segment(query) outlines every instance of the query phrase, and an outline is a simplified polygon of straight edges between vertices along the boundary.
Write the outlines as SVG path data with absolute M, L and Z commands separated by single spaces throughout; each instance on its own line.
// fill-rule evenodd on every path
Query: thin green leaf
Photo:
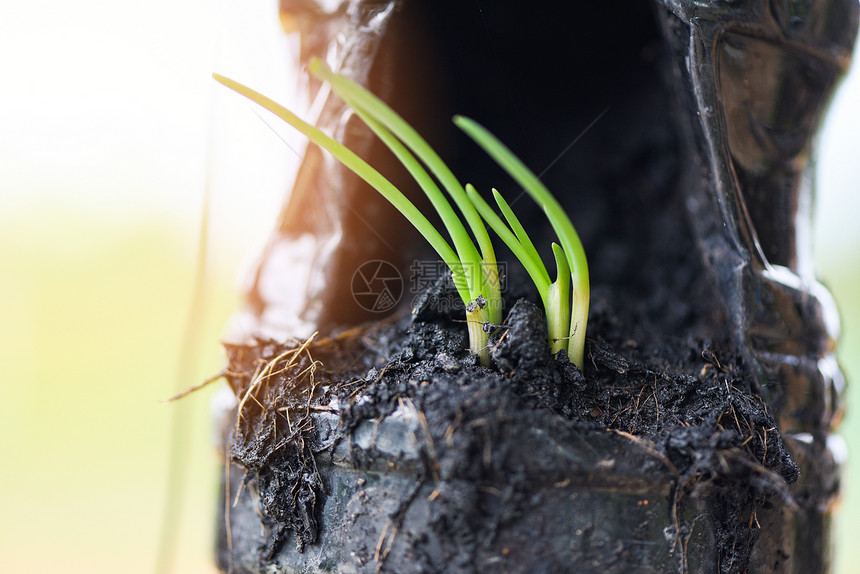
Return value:
M 547 311 L 549 336 L 551 349 L 553 355 L 569 344 L 569 333 L 571 316 L 570 311 L 570 269 L 562 247 L 553 242 L 552 247 L 557 269 L 556 281 L 551 284 L 547 298 L 551 309 Z
M 214 79 L 272 112 L 306 136 L 311 141 L 326 150 L 375 189 L 408 219 L 430 244 L 443 260 L 454 272 L 455 276 L 463 274 L 462 267 L 456 253 L 420 211 L 388 180 L 353 152 L 315 127 L 303 121 L 283 106 L 254 90 L 235 81 L 218 74 L 213 74 Z M 458 287 L 462 299 L 469 301 L 469 292 L 462 292 L 462 285 Z
M 366 113 L 388 129 L 415 153 L 441 183 L 461 211 L 479 246 L 483 261 L 482 267 L 487 298 L 490 305 L 489 321 L 497 323 L 501 321 L 501 315 L 498 273 L 494 251 L 489 236 L 478 212 L 468 199 L 463 187 L 451 171 L 427 142 L 401 117 L 382 101 L 366 89 L 331 71 L 321 60 L 316 59 L 308 66 L 309 72 L 318 78 L 329 82 L 336 93 L 355 109 Z
M 465 189 L 469 198 L 485 221 L 508 247 L 517 259 L 521 262 L 533 281 L 546 308 L 546 292 L 550 284 L 550 279 L 547 271 L 539 257 L 533 258 L 517 236 L 511 231 L 471 184 L 466 184 Z
M 573 296 L 574 300 L 570 330 L 569 354 L 572 361 L 582 369 L 584 362 L 584 345 L 590 295 L 588 268 L 584 249 L 574 227 L 559 203 L 535 174 L 488 130 L 473 120 L 458 115 L 454 120 L 455 124 L 484 149 L 501 167 L 507 171 L 542 208 L 559 238 L 572 272 L 571 276 L 574 291 Z
M 496 189 L 491 189 L 495 200 L 510 227 L 514 232 L 529 258 L 536 262 L 544 271 L 547 283 L 549 283 L 549 276 L 537 251 L 522 225 L 504 198 Z
M 463 224 L 439 188 L 418 160 L 389 130 L 361 109 L 355 109 L 359 116 L 391 151 L 409 172 L 424 192 L 439 215 L 454 243 L 460 262 L 464 269 L 471 296 L 464 304 L 482 295 L 486 296 L 483 290 L 484 284 L 482 276 L 477 273 L 480 269 L 482 258 Z

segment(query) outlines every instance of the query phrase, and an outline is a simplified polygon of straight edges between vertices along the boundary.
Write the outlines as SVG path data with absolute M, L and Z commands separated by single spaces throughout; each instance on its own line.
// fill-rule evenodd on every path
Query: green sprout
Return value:
M 557 249 L 557 245 L 552 245 L 557 264 L 558 280 L 548 287 L 546 295 L 542 295 L 547 315 L 550 337 L 554 338 L 553 333 L 563 332 L 567 307 L 569 283 L 562 279 L 569 269 L 573 292 L 573 301 L 569 326 L 568 354 L 571 361 L 582 370 L 584 362 L 584 347 L 590 297 L 589 275 L 585 252 L 576 230 L 560 204 L 536 175 L 487 129 L 468 117 L 456 116 L 453 122 L 484 149 L 542 208 L 560 241 L 562 249 Z M 524 265 L 541 293 L 545 292 L 541 288 L 549 280 L 545 269 L 541 270 L 541 266 L 533 247 L 508 206 L 496 191 L 496 199 L 524 250 L 523 256 L 515 254 Z M 511 248 L 513 238 L 506 239 L 500 234 L 504 242 Z M 498 234 L 498 222 L 489 224 Z M 491 209 L 484 202 L 483 215 Z M 567 266 L 562 263 L 563 257 L 567 257 Z M 473 200 L 480 199 L 475 192 Z M 525 265 L 527 260 L 532 266 Z
M 554 353 L 561 349 L 565 340 L 570 340 L 568 354 L 578 367 L 582 369 L 585 326 L 588 308 L 588 276 L 581 244 L 571 223 L 557 202 L 535 176 L 492 135 L 474 121 L 457 116 L 455 123 L 474 139 L 542 205 L 561 242 L 552 246 L 557 268 L 557 280 L 552 282 L 534 246 L 510 208 L 497 191 L 492 191 L 508 225 L 502 221 L 471 185 L 463 186 L 428 143 L 400 116 L 368 90 L 333 72 L 318 59 L 309 65 L 310 73 L 329 84 L 393 153 L 416 181 L 439 215 L 453 243 L 453 248 L 406 196 L 385 177 L 346 147 L 269 98 L 233 80 L 214 74 L 216 80 L 274 113 L 332 155 L 377 191 L 407 218 L 430 244 L 450 269 L 456 289 L 465 306 L 471 351 L 479 356 L 482 364 L 489 365 L 488 326 L 501 323 L 501 294 L 496 257 L 484 221 L 494 230 L 522 263 L 538 288 L 547 316 L 550 345 Z M 435 181 L 440 183 L 460 211 L 477 243 L 478 247 Z M 570 280 L 575 284 L 573 317 L 568 321 Z
M 530 239 L 507 203 L 496 189 L 492 190 L 495 199 L 507 222 L 507 226 L 472 186 L 468 184 L 467 191 L 471 200 L 476 206 L 484 219 L 521 262 L 533 281 L 541 297 L 547 319 L 549 343 L 553 354 L 564 348 L 564 343 L 568 339 L 569 323 L 570 318 L 568 314 L 570 277 L 568 263 L 563 250 L 558 244 L 553 243 L 552 247 L 557 266 L 556 281 L 551 283 L 549 275 Z
M 487 232 L 475 208 L 468 199 L 462 187 L 438 156 L 421 137 L 389 108 L 374 96 L 367 102 L 371 105 L 373 116 L 366 112 L 361 104 L 353 105 L 352 101 L 359 86 L 349 82 L 343 98 L 354 107 L 361 117 L 392 151 L 410 172 L 436 209 L 454 243 L 454 250 L 450 245 L 411 201 L 386 178 L 345 146 L 299 118 L 289 110 L 258 92 L 228 78 L 214 74 L 216 80 L 272 112 L 302 133 L 311 141 L 326 150 L 377 191 L 406 217 L 436 251 L 452 272 L 454 284 L 465 306 L 471 351 L 479 356 L 482 364 L 489 365 L 488 333 L 484 325 L 501 323 L 501 296 L 495 255 Z M 410 147 L 442 182 L 465 216 L 481 247 L 480 255 L 466 229 L 438 187 L 416 158 L 391 132 L 396 130 L 399 138 Z M 388 115 L 378 120 L 379 104 Z M 370 93 L 362 90 L 358 97 L 367 97 Z M 336 90 L 345 85 L 338 82 Z

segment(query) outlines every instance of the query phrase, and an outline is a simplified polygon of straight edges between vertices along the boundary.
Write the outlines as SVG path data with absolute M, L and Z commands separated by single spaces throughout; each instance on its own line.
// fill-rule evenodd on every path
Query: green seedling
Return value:
M 389 108 L 374 96 L 370 102 L 374 115 L 365 112 L 363 106 L 353 106 L 362 118 L 392 151 L 410 172 L 436 209 L 454 243 L 454 249 L 417 208 L 385 177 L 350 150 L 269 98 L 237 82 L 216 74 L 215 79 L 275 114 L 305 135 L 311 141 L 326 150 L 376 190 L 407 218 L 435 250 L 452 272 L 454 284 L 465 306 L 471 351 L 479 356 L 482 363 L 486 365 L 490 363 L 487 326 L 501 322 L 501 299 L 496 260 L 489 236 L 477 211 L 468 199 L 462 187 L 444 163 L 423 139 Z M 481 247 L 480 254 L 465 227 L 434 181 L 417 160 L 414 151 L 442 182 L 465 216 Z M 344 100 L 351 104 L 359 85 L 348 82 Z M 387 114 L 384 118 L 385 126 L 377 119 L 379 104 Z M 343 89 L 344 83 L 338 82 L 336 90 Z M 361 98 L 370 94 L 362 89 Z M 391 134 L 396 130 L 398 137 Z
M 533 281 L 541 297 L 547 320 L 549 342 L 553 355 L 563 348 L 568 339 L 569 329 L 570 273 L 568 263 L 562 247 L 553 242 L 552 247 L 557 269 L 556 281 L 550 282 L 549 275 L 530 239 L 508 204 L 497 190 L 492 190 L 495 199 L 507 222 L 507 226 L 471 185 L 467 185 L 467 191 L 471 200 L 488 224 L 521 262 Z
M 566 270 L 560 260 L 566 257 L 573 289 L 573 300 L 569 325 L 568 354 L 572 362 L 582 369 L 584 362 L 584 347 L 590 297 L 590 288 L 587 262 L 582 244 L 571 221 L 556 199 L 533 172 L 488 130 L 473 120 L 458 115 L 453 122 L 484 149 L 542 208 L 560 241 L 562 250 L 553 247 L 559 278 L 547 290 L 547 295 L 543 296 L 551 338 L 553 338 L 553 323 L 558 330 L 564 325 L 564 318 L 551 316 L 566 312 L 564 304 L 568 299 L 567 290 L 570 286 L 560 279 Z M 524 249 L 532 264 L 532 270 L 526 267 L 540 292 L 545 292 L 540 288 L 549 280 L 546 272 L 535 268 L 539 260 L 530 241 Z M 496 192 L 496 200 L 516 233 L 518 242 L 523 245 L 525 235 L 515 218 L 511 219 L 512 212 Z M 486 204 L 482 214 L 490 208 Z M 509 246 L 513 243 L 503 238 Z M 497 225 L 490 225 L 498 232 Z M 524 264 L 526 260 L 517 255 Z
M 455 122 L 493 156 L 500 165 L 511 173 L 543 207 L 561 241 L 561 246 L 552 244 L 557 268 L 556 280 L 552 282 L 534 246 L 509 206 L 494 189 L 494 195 L 507 223 L 503 222 L 470 185 L 463 186 L 437 154 L 418 133 L 386 104 L 364 88 L 333 72 L 319 60 L 313 60 L 308 70 L 320 80 L 328 82 L 335 93 L 345 101 L 392 152 L 410 173 L 435 208 L 453 243 L 453 248 L 416 207 L 385 177 L 350 150 L 274 101 L 239 83 L 216 74 L 215 79 L 274 113 L 332 155 L 376 190 L 406 217 L 431 245 L 451 270 L 455 286 L 465 306 L 471 351 L 479 356 L 484 365 L 490 364 L 487 327 L 501 322 L 501 301 L 498 271 L 495 255 L 484 221 L 500 236 L 528 271 L 539 291 L 547 316 L 550 343 L 554 353 L 563 348 L 565 340 L 570 339 L 568 354 L 581 369 L 588 301 L 588 279 L 582 247 L 570 221 L 552 196 L 533 174 L 488 132 L 471 120 L 458 117 Z M 575 284 L 573 318 L 568 320 L 570 281 L 572 277 Z M 465 219 L 465 226 L 435 181 L 440 183 Z M 577 311 L 576 303 L 582 300 L 583 292 L 585 320 Z M 539 188 L 526 176 L 518 176 L 522 171 L 539 183 Z M 477 242 L 476 248 L 466 224 Z

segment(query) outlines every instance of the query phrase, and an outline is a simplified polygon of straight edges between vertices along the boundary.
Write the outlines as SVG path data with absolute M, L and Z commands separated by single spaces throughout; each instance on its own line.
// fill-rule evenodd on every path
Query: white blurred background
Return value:
M 210 389 L 172 405 L 161 401 L 177 392 L 176 372 L 189 309 L 207 179 L 212 181 L 208 284 L 203 294 L 205 314 L 195 327 L 202 354 L 182 383 L 188 387 L 221 370 L 218 338 L 231 311 L 238 305 L 237 276 L 271 228 L 297 162 L 295 154 L 246 106 L 210 79 L 215 70 L 289 103 L 294 90 L 287 82 L 290 41 L 280 33 L 276 0 L 247 1 L 157 0 L 138 5 L 100 0 L 0 2 L 0 378 L 0 572 L 152 572 L 164 505 L 172 413 L 179 409 L 186 489 L 176 517 L 174 572 L 212 572 L 218 471 L 208 412 Z M 844 316 L 843 361 L 852 379 L 860 378 L 860 230 L 860 72 L 846 79 L 832 105 L 820 143 L 815 249 L 820 273 L 839 301 Z M 860 563 L 860 546 L 851 542 L 850 531 L 860 527 L 860 481 L 849 468 L 839 558 L 841 574 Z M 860 449 L 860 416 L 849 413 L 845 430 L 851 448 Z M 301 140 L 287 130 L 278 130 L 293 148 L 301 151 Z M 860 412 L 860 397 L 851 397 L 854 412 Z

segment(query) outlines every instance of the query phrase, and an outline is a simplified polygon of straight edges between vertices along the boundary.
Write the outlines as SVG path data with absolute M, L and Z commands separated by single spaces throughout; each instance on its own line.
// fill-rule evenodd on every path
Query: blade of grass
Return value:
M 314 59 L 308 66 L 309 72 L 319 79 L 329 82 L 335 92 L 356 110 L 362 111 L 382 124 L 415 153 L 441 183 L 453 200 L 464 217 L 476 240 L 483 260 L 481 266 L 489 312 L 489 320 L 494 323 L 501 323 L 501 303 L 497 264 L 493 248 L 487 231 L 476 209 L 469 200 L 463 187 L 448 167 L 426 141 L 400 116 L 373 94 L 361 86 L 333 72 L 320 59 Z
M 496 189 L 492 189 L 493 196 L 508 224 L 525 250 L 525 254 L 543 269 L 547 283 L 549 283 L 549 276 L 537 251 L 518 219 L 504 198 Z
M 584 365 L 584 347 L 590 295 L 590 289 L 587 263 L 584 250 L 575 229 L 560 204 L 535 174 L 489 131 L 473 120 L 462 116 L 455 116 L 454 123 L 484 149 L 542 208 L 559 238 L 571 270 L 571 279 L 573 287 L 573 302 L 570 328 L 569 353 L 571 361 L 581 369 Z
M 484 285 L 481 277 L 472 271 L 480 269 L 482 259 L 468 232 L 435 182 L 412 153 L 385 127 L 361 110 L 356 110 L 359 116 L 393 153 L 419 185 L 436 210 L 452 239 L 461 264 L 464 268 L 471 298 L 464 300 L 464 305 L 484 294 L 483 289 Z
M 472 299 L 467 279 L 471 276 L 473 282 L 483 280 L 483 274 L 472 272 L 467 276 L 459 257 L 432 225 L 402 193 L 382 175 L 350 150 L 315 127 L 303 121 L 283 106 L 250 88 L 220 75 L 212 74 L 216 80 L 250 99 L 275 114 L 305 135 L 310 140 L 326 150 L 375 189 L 397 208 L 418 230 L 438 253 L 453 272 L 455 285 L 461 298 L 466 305 L 466 317 L 470 340 L 470 350 L 477 355 L 483 365 L 487 366 L 491 363 L 488 344 L 488 333 L 484 327 L 491 320 L 488 316 L 483 284 L 475 290 L 478 294 Z M 487 261 L 481 260 L 464 227 L 436 185 L 414 157 L 383 127 L 370 118 L 362 118 L 370 120 L 369 126 L 387 143 L 429 196 L 449 229 L 453 238 L 458 238 L 471 265 L 485 267 Z M 497 274 L 494 257 L 491 269 Z
M 546 295 L 541 295 L 544 305 L 548 328 L 548 336 L 552 354 L 556 354 L 569 342 L 570 312 L 570 268 L 562 247 L 555 243 L 551 244 L 556 263 L 556 280 L 550 284 L 548 274 L 534 246 L 524 228 L 504 198 L 497 190 L 493 189 L 494 197 L 508 224 L 515 233 L 523 248 L 524 254 L 537 262 L 545 277 Z M 541 290 L 541 285 L 535 280 L 535 285 Z M 523 257 L 517 257 L 523 262 Z
M 326 150 L 375 189 L 409 220 L 457 276 L 463 276 L 462 266 L 456 253 L 421 212 L 388 180 L 353 152 L 315 127 L 303 121 L 283 106 L 254 90 L 235 81 L 218 74 L 213 74 L 214 79 L 272 112 L 306 136 L 311 141 Z M 464 291 L 462 283 L 455 280 L 460 296 L 466 301 L 471 300 L 468 291 Z
M 553 355 L 565 347 L 569 338 L 570 310 L 570 269 L 562 248 L 556 243 L 551 244 L 555 258 L 557 270 L 555 282 L 550 283 L 549 275 L 534 247 L 518 220 L 497 190 L 492 190 L 498 204 L 507 208 L 508 224 L 511 228 L 518 228 L 522 236 L 529 242 L 525 246 L 522 241 L 501 219 L 471 185 L 467 183 L 466 188 L 467 194 L 489 226 L 511 250 L 515 257 L 521 262 L 532 279 L 541 297 L 547 321 L 549 343 Z
M 556 280 L 549 286 L 547 298 L 549 301 L 547 314 L 551 313 L 555 315 L 552 320 L 548 319 L 549 339 L 552 353 L 556 354 L 569 343 L 570 316 L 570 288 L 571 272 L 563 248 L 556 243 L 551 243 L 557 271 Z
M 539 257 L 533 257 L 528 249 L 508 226 L 502 220 L 471 184 L 466 184 L 465 189 L 468 196 L 484 220 L 490 227 L 508 247 L 517 259 L 521 262 L 536 286 L 546 308 L 546 293 L 550 283 L 549 275 Z M 538 256 L 535 250 L 534 255 Z

